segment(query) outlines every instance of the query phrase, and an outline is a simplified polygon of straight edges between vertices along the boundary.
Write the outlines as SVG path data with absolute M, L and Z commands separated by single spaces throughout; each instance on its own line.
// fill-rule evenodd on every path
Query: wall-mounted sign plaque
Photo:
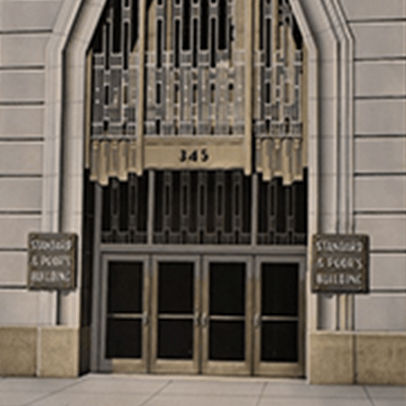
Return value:
M 35 289 L 54 290 L 75 289 L 76 280 L 77 244 L 77 235 L 69 233 L 30 233 L 28 239 L 28 289 Z
M 317 234 L 313 236 L 312 253 L 312 292 L 317 293 L 369 293 L 369 237 L 365 235 L 347 234 L 349 235 L 329 234 Z

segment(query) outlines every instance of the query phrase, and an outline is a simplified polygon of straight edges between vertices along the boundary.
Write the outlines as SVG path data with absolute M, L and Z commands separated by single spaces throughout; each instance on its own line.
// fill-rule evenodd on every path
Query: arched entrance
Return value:
M 307 129 L 303 119 L 306 109 L 303 83 L 305 74 L 306 56 L 301 37 L 288 2 L 284 0 L 249 3 L 238 1 L 140 1 L 107 2 L 88 54 L 88 110 L 86 172 L 89 207 L 88 235 L 93 249 L 93 307 L 93 357 L 96 370 L 146 372 L 300 376 L 304 374 L 304 306 L 307 224 Z

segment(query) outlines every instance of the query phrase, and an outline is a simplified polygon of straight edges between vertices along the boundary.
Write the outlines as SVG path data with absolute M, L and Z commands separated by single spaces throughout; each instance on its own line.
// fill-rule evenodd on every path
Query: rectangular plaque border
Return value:
M 347 234 L 325 233 L 321 233 L 312 235 L 311 252 L 311 292 L 319 294 L 366 294 L 370 293 L 370 261 L 369 257 L 370 247 L 370 237 L 366 234 Z M 331 239 L 331 241 L 338 240 L 345 240 L 352 241 L 357 240 L 363 242 L 364 250 L 360 255 L 363 261 L 364 266 L 362 270 L 362 279 L 363 283 L 357 288 L 351 288 L 346 285 L 341 287 L 337 285 L 333 286 L 324 286 L 317 284 L 315 280 L 317 272 L 316 269 L 316 264 L 318 257 L 316 254 L 315 242 L 321 238 Z
M 27 241 L 28 245 L 27 254 L 27 289 L 35 291 L 45 290 L 46 291 L 56 291 L 54 290 L 62 291 L 75 290 L 77 286 L 77 271 L 78 249 L 78 235 L 75 233 L 60 232 L 62 233 L 40 232 L 29 232 Z M 46 283 L 33 284 L 30 277 L 31 273 L 39 269 L 34 267 L 33 267 L 30 260 L 33 253 L 39 250 L 32 250 L 30 242 L 36 238 L 42 238 L 43 240 L 60 239 L 71 240 L 72 244 L 69 253 L 67 253 L 71 258 L 71 277 L 68 284 L 63 286 L 53 285 L 46 285 Z

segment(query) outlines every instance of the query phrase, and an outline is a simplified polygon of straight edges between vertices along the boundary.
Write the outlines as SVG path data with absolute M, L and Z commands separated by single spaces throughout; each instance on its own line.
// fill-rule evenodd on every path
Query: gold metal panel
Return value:
M 91 180 L 106 186 L 111 176 L 125 181 L 130 173 L 142 174 L 145 169 L 243 169 L 245 174 L 262 173 L 265 181 L 281 175 L 285 186 L 302 179 L 303 170 L 307 163 L 306 52 L 288 0 L 266 1 L 233 0 L 228 2 L 223 23 L 220 2 L 189 2 L 185 0 L 160 2 L 143 0 L 139 2 L 120 2 L 118 7 L 108 6 L 94 36 L 100 39 L 101 44 L 92 43 L 87 58 L 86 146 L 85 165 L 91 168 Z M 109 43 L 108 29 L 123 37 L 121 44 Z M 127 18 L 138 3 L 138 22 Z M 135 26 L 138 31 L 138 39 L 129 47 L 127 43 L 133 41 L 131 32 Z M 235 144 L 221 141 L 234 138 L 243 143 L 239 149 Z M 190 138 L 196 149 L 189 150 L 183 140 Z M 186 4 L 190 9 L 187 17 L 181 11 Z M 203 149 L 214 149 L 207 159 Z M 157 147 L 150 137 L 158 139 L 161 145 Z M 234 35 L 228 35 L 229 27 L 233 27 Z M 212 145 L 212 139 L 219 139 L 220 143 Z M 256 157 L 253 161 L 252 149 L 254 144 Z M 220 46 L 219 38 L 224 37 L 224 44 Z M 191 43 L 186 46 L 184 38 L 188 38 Z M 202 47 L 203 37 L 208 44 Z M 175 150 L 175 143 L 182 151 Z

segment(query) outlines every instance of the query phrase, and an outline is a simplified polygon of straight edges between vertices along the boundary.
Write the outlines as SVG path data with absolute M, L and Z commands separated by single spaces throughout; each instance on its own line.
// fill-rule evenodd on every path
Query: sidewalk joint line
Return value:
M 362 385 L 362 387 L 371 405 L 372 406 L 376 406 L 373 399 L 372 398 L 366 386 L 364 385 Z
M 165 383 L 167 384 L 165 384 L 155 392 L 153 393 L 146 399 L 141 403 L 137 406 L 142 406 L 146 405 L 149 401 L 153 399 L 157 396 L 167 387 L 174 381 L 170 380 Z
M 82 381 L 81 377 L 74 382 L 65 386 L 54 391 L 49 392 L 43 396 L 33 401 L 30 401 L 21 406 L 29 406 L 34 405 L 38 402 L 43 400 L 51 396 L 55 395 L 64 391 L 67 389 L 79 384 L 79 383 L 83 382 Z
M 262 385 L 260 393 L 256 403 L 255 406 L 259 406 L 260 403 L 263 397 L 263 395 L 267 386 L 268 386 L 268 382 L 264 382 Z

